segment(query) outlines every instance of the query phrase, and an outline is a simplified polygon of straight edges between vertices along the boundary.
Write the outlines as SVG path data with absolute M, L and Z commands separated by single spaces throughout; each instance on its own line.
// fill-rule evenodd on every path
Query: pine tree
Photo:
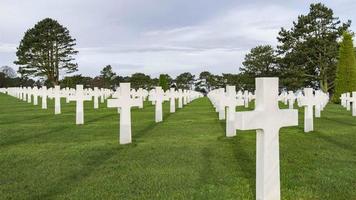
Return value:
M 29 76 L 42 77 L 47 79 L 47 81 L 53 85 L 58 85 L 60 72 L 71 73 L 77 71 L 78 65 L 71 61 L 75 61 L 73 56 L 78 52 L 73 48 L 76 44 L 74 39 L 69 35 L 69 30 L 60 24 L 55 20 L 47 18 L 37 23 L 33 28 L 27 30 L 17 49 L 16 55 L 18 60 L 13 63 L 19 65 L 22 75 Z
M 339 54 L 339 58 L 337 67 L 337 71 L 335 83 L 335 92 L 333 97 L 333 101 L 337 103 L 341 102 L 340 101 L 340 97 L 342 93 L 356 91 L 356 60 L 355 56 L 354 51 L 352 36 L 349 32 L 344 32 L 343 37 L 343 39 L 340 45 Z
M 162 73 L 159 77 L 159 86 L 162 87 L 163 90 L 165 91 L 169 89 L 168 77 L 167 76 L 169 75 L 163 74 Z

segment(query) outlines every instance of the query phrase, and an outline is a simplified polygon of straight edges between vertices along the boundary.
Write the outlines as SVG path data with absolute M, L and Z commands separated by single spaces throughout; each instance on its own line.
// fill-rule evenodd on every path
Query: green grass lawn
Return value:
M 6 95 L 0 94 L 0 199 L 183 199 L 255 199 L 255 131 L 238 131 L 237 136 L 230 139 L 225 137 L 225 123 L 218 120 L 217 115 L 207 98 L 198 99 L 173 114 L 169 114 L 169 103 L 164 103 L 164 122 L 154 123 L 154 106 L 147 102 L 144 109 L 132 109 L 133 145 L 118 145 L 118 115 L 116 109 L 107 109 L 103 103 L 99 110 L 94 110 L 91 102 L 85 103 L 85 125 L 75 126 L 75 103 L 62 104 L 62 114 L 55 116 L 53 102 L 49 100 L 49 110 L 41 110 L 39 106 L 35 106 Z M 280 129 L 281 187 L 282 199 L 309 199 L 332 200 L 341 199 L 345 200 L 356 199 L 356 117 L 338 105 L 329 104 L 320 119 L 315 120 L 315 132 L 303 133 L 303 109 L 299 113 L 299 126 Z

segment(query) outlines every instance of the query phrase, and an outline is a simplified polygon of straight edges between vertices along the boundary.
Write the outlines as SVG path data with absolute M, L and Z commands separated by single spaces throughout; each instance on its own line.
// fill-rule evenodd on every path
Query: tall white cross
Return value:
M 346 94 L 346 107 L 347 111 L 350 111 L 351 109 L 350 94 L 348 91 Z
M 84 101 L 91 101 L 92 99 L 93 98 L 89 95 L 84 94 L 83 85 L 76 85 L 76 89 L 75 94 L 70 96 L 69 99 L 71 101 L 76 101 L 76 124 L 84 124 Z
M 183 108 L 183 93 L 182 89 L 178 89 L 178 108 Z
M 42 109 L 47 109 L 47 94 L 48 96 L 47 92 L 47 88 L 46 86 L 42 86 L 42 88 L 40 90 L 40 94 L 42 102 Z
M 170 90 L 168 94 L 168 95 L 170 102 L 170 113 L 174 113 L 175 111 L 175 103 L 176 95 L 175 88 L 170 88 Z
M 294 109 L 287 109 L 281 110 L 278 106 L 278 78 L 256 78 L 256 90 L 255 111 L 237 112 L 235 118 L 235 128 L 242 130 L 256 130 L 256 199 L 267 200 L 280 200 L 280 181 L 279 148 L 279 130 L 281 127 L 294 126 L 298 125 L 298 111 Z
M 53 92 L 55 104 L 55 114 L 60 114 L 61 112 L 61 93 L 60 86 L 56 85 L 54 88 Z
M 296 98 L 293 91 L 288 91 L 288 94 L 286 98 L 288 100 L 289 108 L 289 109 L 293 109 L 295 100 Z
M 120 121 L 119 140 L 120 144 L 127 144 L 132 142 L 131 125 L 131 107 L 137 107 L 139 106 L 142 99 L 136 98 L 132 99 L 130 93 L 130 83 L 120 83 L 120 96 L 118 96 L 118 99 L 108 99 L 107 104 L 108 107 L 111 108 L 115 107 L 116 108 L 120 108 L 121 112 L 120 113 Z
M 39 93 L 38 88 L 36 85 L 32 90 L 33 96 L 33 105 L 38 105 L 38 97 Z
M 244 105 L 244 102 L 238 104 L 239 102 L 236 98 L 236 91 L 235 86 L 226 86 L 226 95 L 224 95 L 220 101 L 220 103 L 224 108 L 227 107 L 226 120 L 226 136 L 228 137 L 232 137 L 236 135 L 236 130 L 234 126 L 235 120 L 236 106 L 240 105 Z
M 28 103 L 32 103 L 32 88 L 31 87 L 27 87 L 27 101 Z
M 99 104 L 100 90 L 99 91 L 98 87 L 94 87 L 93 95 L 94 101 L 94 109 L 98 109 L 99 108 Z
M 248 92 L 246 89 L 244 92 L 244 96 L 245 108 L 248 108 L 249 102 L 249 97 Z
M 161 122 L 163 119 L 162 103 L 168 99 L 165 95 L 164 97 L 164 93 L 161 87 L 156 87 L 155 90 L 155 92 L 151 94 L 151 101 L 154 101 L 155 103 L 155 122 Z
M 352 92 L 352 97 L 349 97 L 349 99 L 352 104 L 352 116 L 356 116 L 356 92 Z
M 304 132 L 309 132 L 314 130 L 313 119 L 313 109 L 314 107 L 317 103 L 317 101 L 313 93 L 313 89 L 311 88 L 304 88 L 304 97 L 301 98 L 301 106 L 303 106 L 305 107 L 304 114 Z

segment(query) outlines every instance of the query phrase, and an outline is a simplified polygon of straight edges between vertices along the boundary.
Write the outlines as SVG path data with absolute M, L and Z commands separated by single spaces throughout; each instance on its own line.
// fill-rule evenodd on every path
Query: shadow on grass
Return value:
M 344 122 L 346 121 L 336 119 L 334 118 L 324 117 L 321 119 L 334 122 L 345 125 L 350 126 L 356 126 L 356 122 L 354 123 Z
M 315 131 L 314 130 L 313 135 L 325 141 L 342 149 L 344 149 L 348 151 L 355 152 L 356 152 L 356 148 L 353 146 L 349 144 L 340 142 L 341 141 L 338 141 L 334 138 L 330 136 L 325 135 L 317 131 Z
M 256 160 L 252 159 L 256 157 L 251 157 L 242 146 L 245 146 L 244 141 L 242 137 L 238 137 L 233 140 L 233 148 L 232 150 L 238 163 L 241 173 L 242 171 L 243 178 L 247 179 L 248 180 L 250 189 L 252 192 L 253 199 L 255 199 L 255 191 L 256 179 L 255 181 L 256 171 L 255 161 Z
M 97 122 L 104 119 L 109 118 L 116 116 L 119 116 L 118 112 L 117 114 L 110 114 L 99 117 L 92 119 L 86 121 L 86 123 L 92 123 Z
M 126 147 L 120 146 L 113 147 L 106 149 L 91 148 L 88 152 L 82 154 L 88 157 L 82 162 L 82 166 L 80 169 L 74 170 L 68 175 L 58 180 L 53 184 L 51 184 L 49 188 L 45 191 L 39 194 L 34 194 L 28 199 L 52 199 L 58 195 L 67 193 L 71 190 L 86 178 L 88 177 L 107 161 L 109 160 L 119 153 L 119 150 Z
M 7 121 L 0 123 L 0 125 L 20 124 L 21 124 L 28 121 L 36 120 L 46 118 L 48 118 L 48 115 L 39 115 L 41 116 L 32 117 L 28 116 L 24 119 L 19 120 L 15 121 L 5 122 Z
M 31 140 L 36 139 L 40 137 L 45 136 L 51 134 L 62 132 L 62 131 L 71 128 L 69 127 L 64 128 L 62 127 L 58 127 L 60 128 L 52 129 L 49 131 L 37 134 L 31 135 L 24 137 L 7 141 L 2 141 L 4 142 L 0 143 L 0 149 L 3 148 L 10 146 L 19 144 L 21 143 L 25 143 Z

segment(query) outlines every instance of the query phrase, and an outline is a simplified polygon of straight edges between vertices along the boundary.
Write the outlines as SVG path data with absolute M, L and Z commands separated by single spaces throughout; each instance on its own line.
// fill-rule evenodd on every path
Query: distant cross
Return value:
M 341 101 L 341 105 L 344 107 L 346 107 L 346 93 L 341 94 L 341 98 L 340 96 Z
M 47 109 L 47 97 L 48 93 L 47 88 L 46 86 L 42 86 L 42 88 L 40 90 L 40 94 L 42 102 L 42 109 Z
M 244 94 L 244 100 L 245 108 L 248 108 L 249 104 L 249 97 L 248 92 L 249 91 L 245 90 L 243 96 Z
M 76 85 L 76 90 L 74 94 L 69 97 L 69 100 L 72 101 L 76 101 L 76 123 L 77 125 L 82 124 L 84 124 L 84 101 L 91 101 L 92 99 L 93 98 L 89 95 L 84 94 L 83 85 Z
M 350 111 L 351 109 L 350 94 L 348 91 L 346 94 L 346 107 L 347 111 Z
M 137 95 L 139 99 L 141 99 L 140 103 L 139 108 L 143 108 L 143 103 L 145 100 L 146 96 L 145 91 L 141 88 L 140 88 L 136 91 L 136 95 Z
M 256 129 L 256 190 L 256 199 L 267 200 L 280 200 L 280 187 L 279 142 L 279 128 L 298 125 L 298 111 L 294 109 L 287 109 L 281 110 L 278 106 L 278 78 L 256 78 L 256 90 L 255 111 L 237 112 L 235 118 L 235 128 L 242 130 L 252 130 Z
M 99 91 L 98 87 L 94 87 L 93 95 L 94 101 L 94 109 L 98 109 L 99 107 L 99 98 L 101 94 L 100 93 L 100 89 Z
M 236 98 L 236 91 L 235 86 L 226 86 L 226 95 L 223 96 L 220 102 L 221 104 L 224 108 L 227 107 L 226 120 L 226 136 L 228 137 L 232 137 L 236 135 L 236 130 L 234 126 L 235 120 L 236 106 L 238 106 L 238 101 Z
M 352 92 L 352 97 L 348 97 L 350 98 L 350 102 L 352 103 L 352 116 L 356 116 L 356 92 Z
M 301 98 L 301 106 L 303 106 L 305 107 L 304 116 L 304 132 L 309 132 L 314 130 L 313 119 L 313 110 L 314 106 L 318 103 L 313 93 L 313 89 L 311 88 L 304 88 L 304 97 Z
M 170 88 L 170 90 L 168 94 L 168 97 L 170 101 L 170 113 L 174 113 L 175 111 L 175 101 L 177 94 L 176 96 L 175 88 Z
M 178 89 L 178 108 L 183 108 L 183 93 L 182 89 Z
M 218 104 L 217 108 L 219 120 L 224 120 L 225 118 L 225 107 L 223 102 L 224 100 L 225 93 L 225 89 L 223 88 L 219 88 L 218 91 Z
M 55 86 L 54 90 L 53 91 L 53 95 L 55 103 L 55 114 L 58 115 L 56 114 L 61 114 L 61 93 L 60 86 Z
M 286 98 L 288 102 L 289 106 L 289 109 L 293 109 L 295 100 L 296 99 L 295 95 L 293 91 L 288 91 L 288 94 Z
M 122 144 L 127 144 L 132 142 L 131 125 L 131 107 L 137 107 L 140 105 L 141 99 L 137 98 L 131 98 L 130 91 L 130 83 L 120 83 L 120 94 L 117 99 L 108 99 L 107 104 L 108 108 L 120 108 L 120 120 L 119 139 L 119 143 Z
M 36 85 L 32 90 L 33 98 L 33 105 L 38 105 L 38 97 L 39 93 L 38 88 Z
M 156 87 L 154 92 L 151 95 L 151 101 L 154 101 L 155 103 L 155 122 L 161 122 L 163 119 L 162 103 L 165 101 L 169 100 L 168 99 L 164 94 L 164 93 L 161 87 Z
M 28 103 L 32 103 L 32 88 L 31 87 L 27 87 L 27 101 Z

